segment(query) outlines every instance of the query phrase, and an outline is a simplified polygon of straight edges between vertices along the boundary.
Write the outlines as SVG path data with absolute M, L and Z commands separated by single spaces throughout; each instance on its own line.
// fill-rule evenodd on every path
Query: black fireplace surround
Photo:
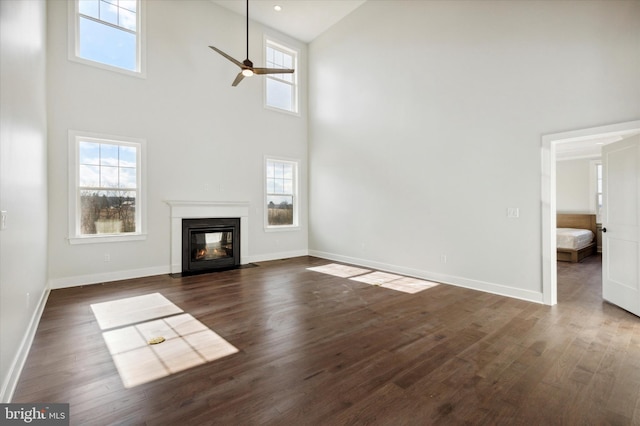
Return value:
M 200 218 L 196 219 L 182 219 L 182 273 L 195 273 L 234 268 L 240 266 L 240 218 Z

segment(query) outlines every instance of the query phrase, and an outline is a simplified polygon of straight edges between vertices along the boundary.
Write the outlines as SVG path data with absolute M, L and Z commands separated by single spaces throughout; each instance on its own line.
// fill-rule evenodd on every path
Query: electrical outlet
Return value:
M 105 253 L 104 256 L 104 262 L 110 262 L 110 255 L 109 253 Z
M 7 211 L 1 211 L 0 214 L 0 229 L 2 230 L 6 229 L 7 225 Z
M 513 207 L 511 207 L 507 209 L 507 217 L 510 218 L 519 218 L 519 208 Z
M 446 264 L 447 262 L 447 256 L 445 255 L 441 255 L 441 263 Z

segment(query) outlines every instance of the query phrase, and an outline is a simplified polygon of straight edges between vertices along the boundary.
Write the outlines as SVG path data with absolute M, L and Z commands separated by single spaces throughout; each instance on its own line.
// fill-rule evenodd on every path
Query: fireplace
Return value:
M 238 240 L 240 243 L 240 265 L 250 264 L 249 247 L 249 209 L 250 203 L 243 201 L 209 201 L 167 200 L 166 202 L 170 207 L 170 219 L 171 223 L 170 240 L 171 249 L 170 252 L 170 272 L 173 274 L 181 274 L 183 270 L 182 266 L 183 250 L 182 245 L 183 219 L 189 219 L 226 218 L 240 218 L 240 236 Z
M 240 265 L 240 218 L 199 218 L 195 219 L 182 219 L 182 273 L 191 273 L 211 271 L 236 267 Z

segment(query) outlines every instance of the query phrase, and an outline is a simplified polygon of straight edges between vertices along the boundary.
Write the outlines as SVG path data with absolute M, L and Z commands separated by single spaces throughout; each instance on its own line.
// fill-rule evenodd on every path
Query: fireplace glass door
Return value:
M 182 252 L 182 273 L 198 272 L 235 267 L 240 265 L 240 218 L 204 218 L 202 219 L 183 219 Z
M 233 231 L 196 231 L 191 233 L 191 262 L 214 260 L 233 257 Z

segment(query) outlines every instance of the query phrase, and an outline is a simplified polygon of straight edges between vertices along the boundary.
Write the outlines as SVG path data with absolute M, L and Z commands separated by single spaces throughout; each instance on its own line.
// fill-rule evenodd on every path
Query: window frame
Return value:
M 68 1 L 68 59 L 75 62 L 91 66 L 97 68 L 117 72 L 123 74 L 140 78 L 146 78 L 146 39 L 145 35 L 146 21 L 146 6 L 144 0 L 137 0 L 136 21 L 136 70 L 131 70 L 81 57 L 79 54 L 80 41 L 79 32 L 80 15 L 79 10 L 79 0 Z
M 300 229 L 299 219 L 300 207 L 299 202 L 300 198 L 299 193 L 299 180 L 300 160 L 291 158 L 265 155 L 263 163 L 263 185 L 264 199 L 263 203 L 264 213 L 263 218 L 265 232 L 284 231 L 294 231 Z M 268 199 L 269 195 L 286 195 L 284 194 L 270 194 L 267 190 L 267 166 L 268 162 L 272 162 L 285 163 L 293 165 L 292 199 L 293 209 L 293 224 L 289 225 L 270 225 L 268 222 Z
M 264 75 L 263 89 L 264 97 L 264 108 L 267 109 L 297 116 L 300 116 L 299 95 L 299 61 L 300 51 L 273 38 L 266 35 L 263 38 L 263 47 L 264 63 L 267 67 L 267 47 L 274 48 L 292 56 L 293 58 L 293 68 L 295 71 L 292 75 L 293 79 L 292 83 L 277 78 L 273 75 L 269 74 Z M 293 110 L 284 109 L 276 106 L 268 105 L 268 81 L 273 80 L 291 85 L 293 89 L 292 100 Z
M 142 139 L 73 130 L 69 130 L 69 151 L 68 226 L 68 239 L 70 244 L 100 243 L 145 240 L 147 236 L 146 221 L 146 140 Z M 81 220 L 81 205 L 79 185 L 79 144 L 82 140 L 106 144 L 137 147 L 136 186 L 136 232 L 131 232 L 119 234 L 81 234 L 80 230 Z
M 598 181 L 602 181 L 602 176 L 598 179 L 598 168 L 600 168 L 602 174 L 602 160 L 591 160 L 590 163 L 590 195 L 591 193 L 590 201 L 590 205 L 591 211 L 596 214 L 596 222 L 599 223 L 601 222 L 601 209 L 599 208 L 598 201 L 599 195 L 602 196 L 602 191 L 598 191 Z

